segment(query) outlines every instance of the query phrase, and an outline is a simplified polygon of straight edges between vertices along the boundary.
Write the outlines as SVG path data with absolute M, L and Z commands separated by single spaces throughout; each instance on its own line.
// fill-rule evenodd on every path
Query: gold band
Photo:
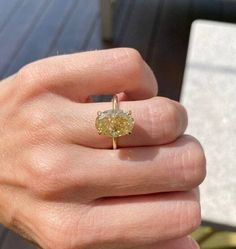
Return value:
M 119 108 L 119 103 L 117 95 L 115 95 L 117 94 L 113 95 L 112 102 L 112 110 L 118 110 Z M 118 145 L 117 147 L 117 137 L 112 137 L 112 139 L 113 149 L 117 149 Z

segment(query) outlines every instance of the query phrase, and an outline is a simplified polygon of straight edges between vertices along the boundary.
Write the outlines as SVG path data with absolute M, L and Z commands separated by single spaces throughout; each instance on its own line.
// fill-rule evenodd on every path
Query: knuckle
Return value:
M 34 108 L 30 113 L 29 126 L 32 130 L 36 130 L 37 131 L 43 129 L 52 123 L 52 116 L 51 116 L 48 111 L 47 113 L 44 109 L 40 108 Z
M 168 100 L 166 104 L 167 110 L 169 117 L 170 118 L 166 121 L 177 121 L 178 119 L 178 114 L 176 104 L 174 104 L 174 102 L 170 100 Z
M 27 157 L 27 164 L 29 169 L 28 180 L 28 187 L 33 194 L 39 198 L 45 200 L 55 200 L 62 199 L 66 198 L 67 200 L 77 198 L 85 199 L 88 198 L 93 198 L 92 194 L 88 196 L 87 189 L 89 186 L 89 177 L 81 171 L 74 171 L 76 165 L 75 158 L 68 153 L 62 148 L 59 146 L 48 146 L 44 145 L 28 152 Z M 80 197 L 78 197 L 78 192 L 80 193 Z
M 16 81 L 18 85 L 17 88 L 18 92 L 26 98 L 29 98 L 42 92 L 43 91 L 47 90 L 47 85 L 48 81 L 46 80 L 47 76 L 46 72 L 47 68 L 45 68 L 44 64 L 39 61 L 37 61 L 28 64 L 22 67 L 16 74 Z
M 143 59 L 141 55 L 138 50 L 137 50 L 133 48 L 125 48 L 125 53 L 126 51 L 127 56 L 130 60 L 139 64 L 139 63 L 142 64 L 143 64 Z
M 179 115 L 178 109 L 174 103 L 170 100 L 166 98 L 154 97 L 152 103 L 151 101 L 148 105 L 148 109 L 147 113 L 148 117 L 148 121 L 150 121 L 149 125 L 150 125 L 149 129 L 151 133 L 152 136 L 166 142 L 171 141 L 177 137 L 181 133 L 180 128 L 180 121 L 181 117 Z
M 201 221 L 201 211 L 200 204 L 197 202 L 190 202 L 186 208 L 186 213 L 183 215 L 186 215 L 184 219 L 185 222 L 182 223 L 183 229 L 184 234 L 189 234 L 196 230 L 200 225 Z
M 44 198 L 48 198 L 52 197 L 52 195 L 61 190 L 63 179 L 63 173 L 65 164 L 68 164 L 68 157 L 63 155 L 62 153 L 58 153 L 51 148 L 47 148 L 49 150 L 40 152 L 37 149 L 28 154 L 28 162 L 30 170 L 30 178 L 34 180 L 29 181 L 31 191 L 38 196 Z
M 167 134 L 168 132 L 170 138 L 176 138 L 179 134 L 180 133 L 179 128 L 180 118 L 177 106 L 173 103 L 175 102 L 168 100 L 165 107 L 166 109 L 166 118 L 164 123 L 167 128 Z
M 61 122 L 54 113 L 53 110 L 46 110 L 43 106 L 39 106 L 36 108 L 32 105 L 24 109 L 22 116 L 25 125 L 26 135 L 27 133 L 29 139 L 34 143 L 46 141 L 51 140 L 57 137 L 57 139 L 60 135 L 64 134 L 64 130 L 63 126 Z
M 146 110 L 147 111 L 143 112 L 143 116 L 144 114 L 143 120 L 147 121 L 145 123 L 146 127 L 147 125 L 147 130 L 148 130 L 151 136 L 151 137 L 155 138 L 159 136 L 159 134 L 158 125 L 160 121 L 160 117 L 159 112 L 157 107 L 156 109 L 156 105 L 158 105 L 157 101 L 153 99 L 153 101 L 148 103 L 147 108 L 146 106 Z
M 177 105 L 172 101 L 166 98 L 158 97 L 160 98 L 153 98 L 156 99 L 156 103 L 153 104 L 155 105 L 151 105 L 149 109 L 154 118 L 156 123 L 155 125 L 159 124 L 159 129 L 155 128 L 158 132 L 158 138 L 166 142 L 171 141 L 180 135 L 182 131 L 181 122 L 181 118 Z
M 119 49 L 119 53 L 124 53 L 125 58 L 126 59 L 122 60 L 123 68 L 124 66 L 125 70 L 124 72 L 127 72 L 128 75 L 124 75 L 133 81 L 140 82 L 140 78 L 142 77 L 144 70 L 144 61 L 140 53 L 136 50 L 132 48 L 124 48 L 120 50 Z
M 179 119 L 178 119 L 179 121 L 178 126 L 179 130 L 179 134 L 183 133 L 186 129 L 188 125 L 188 114 L 186 108 L 184 106 L 177 102 L 175 102 L 176 106 L 178 110 L 179 116 L 178 114 Z
M 184 236 L 190 234 L 194 231 L 200 226 L 201 222 L 201 210 L 200 206 L 199 201 L 191 199 L 193 200 L 182 201 L 180 205 L 180 202 L 177 209 L 178 209 L 177 219 L 176 230 L 178 236 Z M 192 195 L 192 193 L 189 194 Z
M 133 49 L 129 49 L 127 52 L 128 56 L 128 62 L 130 66 L 130 75 L 133 80 L 137 80 L 137 82 L 140 81 L 141 76 L 143 75 L 144 69 L 144 62 L 142 57 L 138 51 Z
M 190 142 L 186 151 L 183 156 L 184 158 L 182 163 L 186 162 L 185 165 L 185 170 L 187 170 L 186 174 L 185 175 L 187 179 L 186 180 L 189 184 L 190 182 L 190 187 L 195 187 L 199 185 L 205 179 L 206 175 L 206 160 L 204 152 L 202 147 L 199 142 L 195 139 L 189 136 Z
M 37 62 L 33 62 L 24 66 L 18 71 L 16 75 L 17 79 L 22 86 L 27 87 L 33 87 L 31 86 L 37 84 L 37 83 L 41 78 L 39 73 L 40 69 L 39 65 Z
M 26 82 L 30 81 L 31 83 L 35 69 L 35 64 L 30 64 L 32 63 L 28 64 L 24 66 L 17 72 L 17 76 L 21 81 L 22 82 Z

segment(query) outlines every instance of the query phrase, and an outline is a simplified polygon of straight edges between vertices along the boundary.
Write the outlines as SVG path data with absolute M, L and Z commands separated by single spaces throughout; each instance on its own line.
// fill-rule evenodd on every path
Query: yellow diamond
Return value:
M 113 137 L 118 137 L 123 136 L 129 134 L 131 134 L 134 124 L 134 120 L 132 116 L 131 117 L 131 112 L 124 112 L 121 110 L 114 110 L 110 109 L 112 110 L 107 110 L 103 112 L 99 112 L 99 114 L 96 120 L 95 126 L 99 134 L 102 135 Z

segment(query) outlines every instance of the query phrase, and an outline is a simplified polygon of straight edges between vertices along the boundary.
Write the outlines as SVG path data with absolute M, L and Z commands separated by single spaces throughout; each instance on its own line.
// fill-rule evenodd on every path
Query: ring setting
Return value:
M 113 145 L 113 149 L 117 149 L 117 141 L 118 137 L 119 137 L 132 134 L 132 132 L 134 125 L 134 118 L 132 117 L 132 113 L 129 109 L 129 111 L 124 111 L 120 109 L 119 108 L 118 98 L 115 94 L 112 99 L 112 109 L 103 111 L 98 111 L 97 113 L 97 117 L 95 122 L 95 126 L 99 135 L 102 135 L 112 137 Z

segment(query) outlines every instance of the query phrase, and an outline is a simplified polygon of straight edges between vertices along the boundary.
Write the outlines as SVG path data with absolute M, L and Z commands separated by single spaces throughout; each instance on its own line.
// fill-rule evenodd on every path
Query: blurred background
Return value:
M 65 0 L 0 0 L 0 78 L 2 79 L 16 72 L 24 65 L 33 61 L 50 56 L 99 49 L 124 46 L 136 48 L 153 70 L 159 83 L 159 95 L 168 97 L 184 104 L 189 114 L 189 126 L 187 133 L 194 135 L 201 141 L 206 152 L 208 173 L 205 181 L 201 187 L 201 195 L 203 222 L 201 228 L 193 234 L 200 244 L 202 249 L 229 249 L 236 248 L 236 166 L 235 162 L 236 148 L 236 28 L 236 0 Z M 29 249 L 34 247 L 0 225 L 0 249 Z M 108 96 L 99 96 L 97 101 L 106 101 Z

